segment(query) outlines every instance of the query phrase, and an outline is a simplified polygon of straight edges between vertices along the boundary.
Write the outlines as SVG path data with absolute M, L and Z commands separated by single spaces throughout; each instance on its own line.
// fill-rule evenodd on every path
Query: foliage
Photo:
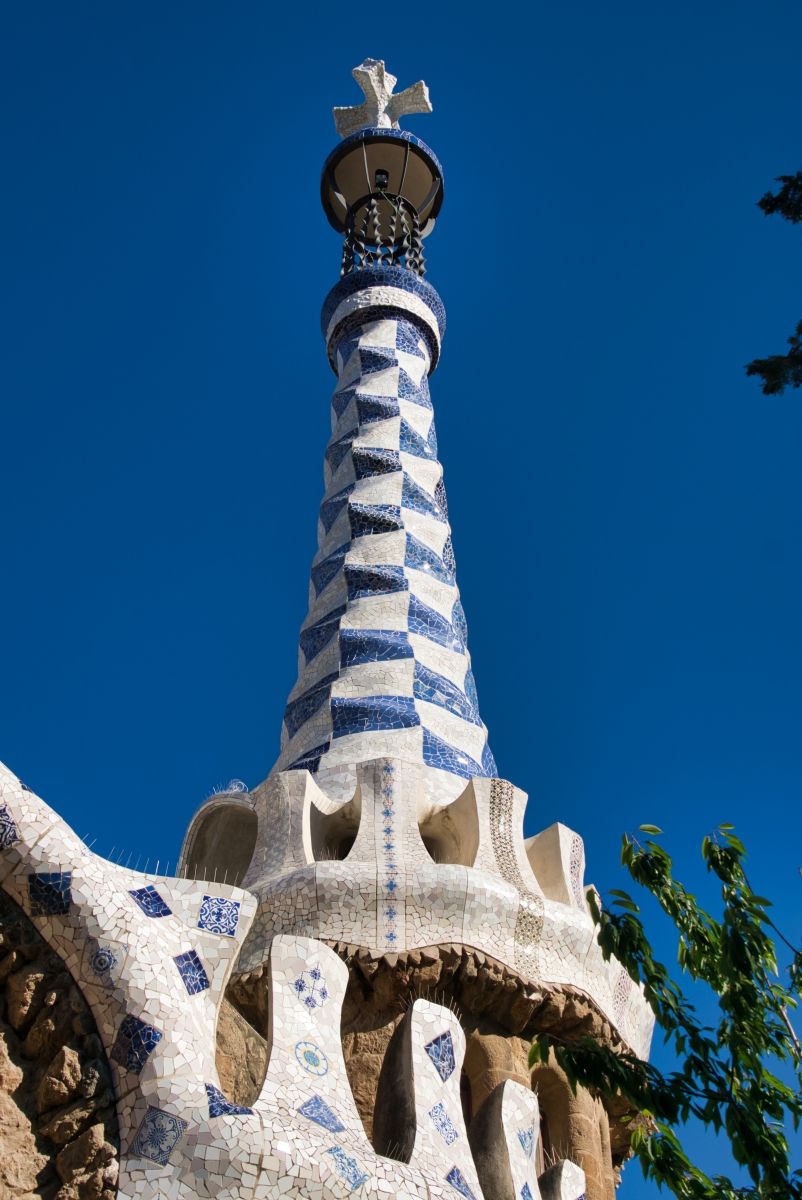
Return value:
M 763 379 L 762 390 L 765 395 L 781 394 L 787 387 L 802 387 L 802 321 L 800 321 L 794 333 L 788 340 L 790 350 L 786 353 L 753 360 L 746 368 L 748 376 L 759 376 Z M 775 193 L 767 192 L 758 203 L 766 215 L 778 214 L 793 224 L 802 222 L 802 170 L 794 175 L 780 176 L 776 181 L 783 186 Z
M 617 1053 L 586 1038 L 573 1047 L 548 1034 L 538 1038 L 530 1050 L 530 1062 L 546 1061 L 551 1051 L 572 1081 L 603 1095 L 621 1095 L 649 1119 L 633 1128 L 632 1145 L 645 1175 L 684 1200 L 802 1200 L 802 1171 L 791 1171 L 785 1127 L 791 1122 L 796 1129 L 802 1115 L 802 1053 L 787 1012 L 796 1006 L 802 974 L 802 953 L 784 940 L 767 913 L 771 902 L 753 892 L 744 869 L 745 849 L 728 825 L 702 841 L 702 859 L 721 884 L 722 912 L 720 921 L 702 909 L 696 899 L 673 877 L 671 857 L 654 838 L 662 832 L 654 826 L 641 826 L 646 842 L 625 835 L 621 858 L 633 879 L 651 893 L 678 930 L 678 960 L 684 973 L 713 991 L 720 1012 L 715 1028 L 701 1024 L 693 1004 L 653 955 L 634 900 L 624 892 L 613 892 L 615 907 L 603 912 L 588 893 L 604 958 L 616 957 L 640 984 L 676 1057 L 676 1068 L 665 1072 L 626 1053 Z M 738 1186 L 723 1175 L 710 1178 L 689 1160 L 675 1130 L 691 1118 L 697 1118 L 706 1128 L 726 1135 L 734 1161 L 745 1168 L 752 1184 Z M 793 953 L 787 984 L 780 982 L 772 930 Z M 788 1063 L 797 1087 L 788 1087 L 768 1067 L 776 1061 Z

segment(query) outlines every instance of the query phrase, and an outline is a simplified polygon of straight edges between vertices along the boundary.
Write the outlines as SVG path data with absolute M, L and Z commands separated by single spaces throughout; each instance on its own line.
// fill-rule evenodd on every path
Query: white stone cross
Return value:
M 424 81 L 419 81 L 396 95 L 392 94 L 398 78 L 386 71 L 384 61 L 366 58 L 361 65 L 353 69 L 352 74 L 365 95 L 365 101 L 360 105 L 333 108 L 333 112 L 337 133 L 344 138 L 364 127 L 399 128 L 399 118 L 406 114 L 432 111 L 428 88 Z

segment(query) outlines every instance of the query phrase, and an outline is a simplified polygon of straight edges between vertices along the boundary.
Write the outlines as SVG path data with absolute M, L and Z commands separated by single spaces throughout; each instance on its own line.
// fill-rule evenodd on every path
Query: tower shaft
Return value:
M 403 268 L 380 267 L 347 275 L 333 290 L 322 310 L 329 356 L 338 378 L 332 401 L 332 432 L 325 457 L 325 494 L 320 509 L 317 552 L 312 567 L 308 614 L 300 635 L 299 676 L 285 709 L 281 753 L 275 770 L 308 768 L 329 795 L 345 798 L 353 793 L 355 764 L 384 756 L 423 765 L 431 799 L 453 800 L 471 776 L 496 774 L 481 717 L 468 653 L 466 623 L 456 583 L 454 556 L 428 380 L 436 362 L 444 321 L 443 305 L 433 288 Z

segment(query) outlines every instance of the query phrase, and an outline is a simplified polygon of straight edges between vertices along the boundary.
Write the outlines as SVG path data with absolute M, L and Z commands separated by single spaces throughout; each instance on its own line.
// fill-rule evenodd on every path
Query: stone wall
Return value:
M 53 954 L 18 906 L 0 889 L 0 1198 L 7 1200 L 114 1200 L 117 1188 L 119 1142 L 109 1069 L 91 1012 L 59 958 Z

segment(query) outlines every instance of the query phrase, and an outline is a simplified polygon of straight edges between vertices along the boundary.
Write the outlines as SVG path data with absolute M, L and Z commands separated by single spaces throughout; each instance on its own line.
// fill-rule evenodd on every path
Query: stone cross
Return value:
M 384 61 L 366 58 L 361 65 L 353 69 L 352 74 L 365 95 L 365 101 L 360 105 L 333 108 L 333 112 L 337 133 L 344 138 L 364 128 L 399 128 L 399 118 L 406 114 L 432 111 L 428 88 L 424 81 L 419 81 L 396 95 L 392 94 L 398 78 L 386 71 Z

